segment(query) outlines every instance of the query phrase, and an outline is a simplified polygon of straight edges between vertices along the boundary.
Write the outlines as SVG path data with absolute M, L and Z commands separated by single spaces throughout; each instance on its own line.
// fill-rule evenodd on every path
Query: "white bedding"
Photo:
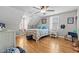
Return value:
M 48 29 L 28 29 L 27 31 L 28 33 L 33 35 L 33 37 L 36 41 L 39 40 L 40 37 L 48 35 Z
M 48 29 L 38 29 L 38 33 L 39 37 L 45 36 L 48 35 Z

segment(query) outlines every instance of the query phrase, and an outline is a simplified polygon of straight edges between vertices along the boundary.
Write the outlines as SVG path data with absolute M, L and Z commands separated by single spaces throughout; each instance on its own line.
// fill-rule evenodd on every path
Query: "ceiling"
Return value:
M 52 12 L 46 12 L 45 16 L 44 14 L 40 12 L 41 13 L 33 14 L 35 13 L 39 11 L 40 10 L 38 10 L 32 7 L 34 7 L 41 8 L 38 6 L 13 6 L 13 8 L 15 8 L 26 13 L 30 16 L 31 16 L 35 17 L 33 16 L 42 17 L 52 15 L 65 12 L 69 11 L 76 10 L 78 6 L 48 6 L 48 9 L 51 10 L 56 10 Z

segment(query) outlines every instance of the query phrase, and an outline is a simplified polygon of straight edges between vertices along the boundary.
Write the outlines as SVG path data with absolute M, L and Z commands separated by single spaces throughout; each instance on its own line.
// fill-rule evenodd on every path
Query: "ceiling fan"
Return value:
M 45 15 L 47 11 L 48 12 L 54 12 L 56 10 L 51 10 L 47 9 L 50 7 L 48 6 L 40 6 L 39 8 L 37 7 L 32 7 L 38 10 L 37 12 L 33 13 L 34 14 L 41 13 Z

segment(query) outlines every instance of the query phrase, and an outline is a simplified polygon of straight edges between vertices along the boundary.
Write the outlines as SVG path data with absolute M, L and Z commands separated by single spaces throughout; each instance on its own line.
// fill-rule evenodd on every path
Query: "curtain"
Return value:
M 26 31 L 28 29 L 29 19 L 30 21 L 29 17 L 28 17 L 24 15 L 21 20 L 20 24 L 20 28 L 19 29 L 23 31 Z

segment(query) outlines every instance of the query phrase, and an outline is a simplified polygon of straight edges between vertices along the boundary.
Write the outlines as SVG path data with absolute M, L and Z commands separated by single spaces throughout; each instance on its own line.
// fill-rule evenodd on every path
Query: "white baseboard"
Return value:
M 64 38 L 64 36 L 63 36 L 59 36 L 57 37 Z

